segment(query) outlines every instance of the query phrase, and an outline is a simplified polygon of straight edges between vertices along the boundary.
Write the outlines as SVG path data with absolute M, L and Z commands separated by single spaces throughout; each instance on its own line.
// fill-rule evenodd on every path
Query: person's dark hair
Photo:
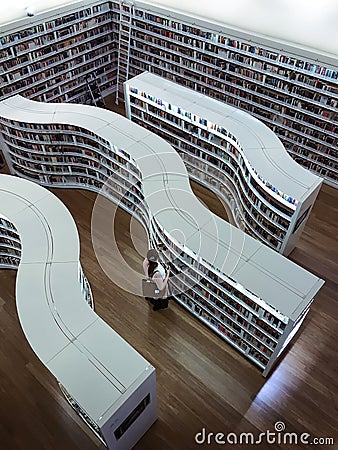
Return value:
M 147 257 L 149 264 L 148 271 L 148 275 L 151 279 L 155 272 L 158 265 L 158 261 L 157 263 L 158 257 L 158 252 L 154 249 L 149 249 L 147 253 Z
M 154 261 L 149 261 L 148 272 L 148 277 L 151 278 L 152 278 L 154 274 L 156 271 L 158 264 L 158 262 Z
M 149 249 L 151 250 L 148 250 L 147 254 L 147 258 L 149 261 L 153 261 L 154 262 L 158 260 L 158 254 L 157 250 L 153 249 Z

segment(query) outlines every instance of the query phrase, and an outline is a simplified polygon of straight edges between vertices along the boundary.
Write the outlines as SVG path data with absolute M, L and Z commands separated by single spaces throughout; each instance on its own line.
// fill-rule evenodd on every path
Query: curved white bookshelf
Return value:
M 253 362 L 267 375 L 283 349 L 284 344 L 304 319 L 315 296 L 324 282 L 320 279 L 213 214 L 200 203 L 191 190 L 187 170 L 181 158 L 169 143 L 142 127 L 115 113 L 94 107 L 66 104 L 42 104 L 16 96 L 0 102 L 0 122 L 2 146 L 12 173 L 55 187 L 78 187 L 99 191 L 133 215 L 145 226 L 149 234 L 149 245 L 162 246 L 161 259 L 170 265 L 175 276 L 172 280 L 176 300 Z
M 132 447 L 156 419 L 155 369 L 100 318 L 94 312 L 90 287 L 82 271 L 79 261 L 80 244 L 76 226 L 70 213 L 57 197 L 36 183 L 8 175 L 0 175 L 0 213 L 6 217 L 0 220 L 10 229 L 15 226 L 22 245 L 19 267 L 15 261 L 13 265 L 18 271 L 16 283 L 16 303 L 21 326 L 30 345 L 41 361 L 57 379 L 68 401 L 101 441 L 110 449 L 124 449 Z
M 245 112 L 220 102 L 150 73 L 145 72 L 126 82 L 124 96 L 128 118 L 161 136 L 170 142 L 181 156 L 191 177 L 219 194 L 232 210 L 234 222 L 245 231 L 280 253 L 287 255 L 293 250 L 299 238 L 321 186 L 322 179 L 306 170 L 294 162 L 285 149 L 282 143 L 269 128 L 257 119 Z M 297 221 L 305 212 L 306 218 L 296 228 Z
M 17 269 L 19 265 L 21 257 L 21 242 L 20 237 L 13 223 L 3 216 L 0 210 L 0 268 L 13 269 Z M 90 285 L 83 272 L 81 265 L 79 263 L 79 280 L 84 299 L 94 309 L 94 301 Z

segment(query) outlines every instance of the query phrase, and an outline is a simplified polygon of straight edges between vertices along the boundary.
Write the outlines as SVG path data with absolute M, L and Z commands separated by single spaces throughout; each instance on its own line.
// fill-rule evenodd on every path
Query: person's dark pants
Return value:
M 168 307 L 169 297 L 156 299 L 149 297 L 145 297 L 145 299 L 149 301 L 154 307 L 153 310 L 155 310 L 164 309 Z

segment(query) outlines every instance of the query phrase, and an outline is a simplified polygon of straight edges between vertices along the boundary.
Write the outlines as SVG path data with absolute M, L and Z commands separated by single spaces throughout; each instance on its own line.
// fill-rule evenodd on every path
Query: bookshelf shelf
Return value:
M 46 186 L 83 188 L 99 192 L 131 214 L 145 226 L 149 237 L 149 246 L 160 247 L 162 262 L 169 264 L 174 275 L 171 279 L 177 301 L 260 368 L 265 376 L 269 373 L 290 336 L 298 329 L 323 281 L 285 258 L 281 255 L 209 212 L 195 197 L 189 185 L 187 169 L 179 155 L 168 142 L 120 115 L 99 108 L 66 104 L 42 104 L 17 96 L 0 102 L 0 120 L 1 142 L 11 172 Z M 292 212 L 297 210 L 295 205 L 276 197 L 275 208 L 291 212 L 290 216 L 280 214 L 283 225 L 292 220 Z M 237 150 L 237 157 L 233 158 L 234 166 L 240 154 L 244 155 L 240 140 L 231 129 L 221 136 Z M 81 271 L 77 275 L 81 282 L 83 296 L 91 297 L 87 283 Z M 259 179 L 259 186 L 266 193 L 269 188 Z M 237 171 L 245 170 L 245 164 L 236 164 Z M 205 159 L 194 158 L 198 165 L 205 164 Z M 245 179 L 233 189 L 245 188 Z M 174 223 L 180 237 L 172 231 Z M 241 197 L 235 199 L 242 204 Z

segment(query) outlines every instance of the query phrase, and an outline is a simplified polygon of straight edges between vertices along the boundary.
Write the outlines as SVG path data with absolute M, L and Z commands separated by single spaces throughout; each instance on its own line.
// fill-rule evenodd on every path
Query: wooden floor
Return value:
M 142 298 L 127 293 L 113 284 L 100 267 L 93 252 L 90 230 L 91 214 L 95 198 L 93 193 L 77 190 L 52 190 L 70 210 L 77 223 L 81 240 L 81 263 L 92 287 L 97 313 L 156 368 L 159 419 L 136 445 L 136 450 L 181 450 L 203 448 L 222 448 L 222 445 L 198 445 L 193 437 L 204 428 L 213 433 L 259 433 L 269 430 L 273 433 L 275 421 L 284 421 L 287 432 L 308 433 L 313 437 L 335 437 L 337 443 L 338 391 L 337 360 L 338 325 L 337 321 L 338 265 L 337 225 L 338 221 L 338 191 L 324 185 L 300 241 L 290 258 L 299 264 L 325 279 L 326 283 L 319 294 L 297 340 L 268 379 L 264 379 L 258 369 L 177 304 L 171 303 L 168 310 L 153 312 Z M 1 270 L 0 278 L 0 450 L 92 450 L 104 448 L 71 409 L 63 398 L 53 377 L 43 366 L 30 348 L 19 325 L 15 304 L 15 270 Z M 116 218 L 116 234 L 121 252 L 132 265 L 139 266 L 142 258 L 133 247 L 129 230 L 130 216 L 120 210 Z M 194 191 L 217 212 L 221 206 L 214 196 L 195 184 Z M 260 447 L 264 449 L 295 449 L 294 445 L 270 445 L 263 443 Z M 334 448 L 317 444 L 316 448 Z M 299 443 L 298 448 L 310 448 Z M 249 448 L 247 444 L 235 448 Z

